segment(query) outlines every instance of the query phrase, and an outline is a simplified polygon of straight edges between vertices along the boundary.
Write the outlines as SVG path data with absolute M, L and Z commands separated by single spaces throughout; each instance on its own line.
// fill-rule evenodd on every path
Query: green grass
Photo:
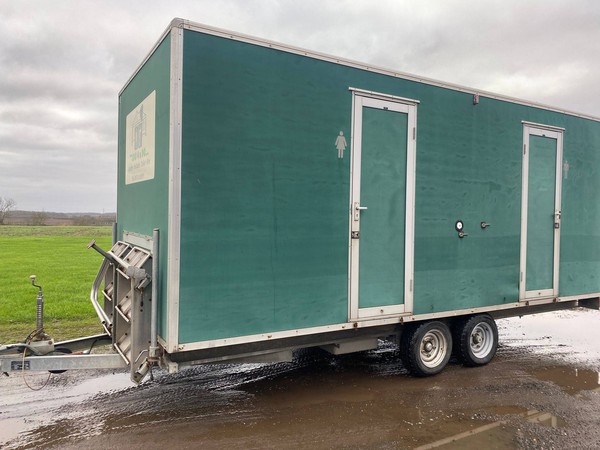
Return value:
M 0 343 L 4 344 L 23 340 L 36 327 L 36 301 L 37 289 L 32 286 L 29 277 L 34 273 L 37 277 L 36 283 L 42 285 L 45 299 L 44 307 L 45 331 L 57 341 L 101 332 L 102 330 L 89 298 L 91 286 L 102 261 L 101 255 L 85 247 L 94 238 L 103 249 L 109 249 L 111 242 L 111 227 L 36 227 L 0 226 Z

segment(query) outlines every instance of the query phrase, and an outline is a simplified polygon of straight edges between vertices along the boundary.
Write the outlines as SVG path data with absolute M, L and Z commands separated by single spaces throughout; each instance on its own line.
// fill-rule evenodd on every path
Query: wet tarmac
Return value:
M 69 372 L 52 376 L 42 391 L 31 391 L 20 376 L 0 377 L 0 447 L 8 449 L 58 448 L 63 449 L 219 448 L 232 449 L 340 448 L 391 449 L 505 449 L 600 448 L 600 311 L 576 310 L 499 321 L 500 345 L 496 358 L 487 367 L 465 368 L 453 361 L 439 376 L 422 379 L 410 377 L 400 363 L 397 348 L 391 343 L 381 343 L 379 350 L 335 357 L 319 351 L 304 352 L 292 363 L 269 365 L 258 364 L 201 366 L 173 375 L 156 372 L 155 380 L 133 388 L 126 373 L 99 372 L 94 374 Z M 44 385 L 48 375 L 28 373 L 27 380 L 32 387 Z

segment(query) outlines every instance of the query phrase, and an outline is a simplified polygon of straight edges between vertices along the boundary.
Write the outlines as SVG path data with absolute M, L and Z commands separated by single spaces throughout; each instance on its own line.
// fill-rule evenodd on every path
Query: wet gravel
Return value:
M 132 388 L 127 374 L 118 372 L 71 372 L 51 377 L 43 391 L 30 391 L 19 376 L 0 377 L 0 447 L 8 449 L 57 448 L 63 449 L 220 448 L 234 449 L 291 448 L 401 449 L 406 448 L 482 449 L 527 449 L 600 448 L 600 311 L 577 310 L 499 321 L 500 345 L 496 358 L 486 367 L 465 368 L 453 361 L 439 376 L 422 379 L 410 377 L 399 360 L 397 347 L 382 341 L 379 350 L 335 357 L 316 350 L 301 353 L 293 363 L 269 365 L 254 364 L 201 366 L 172 375 L 157 372 L 154 380 Z M 27 374 L 30 386 L 42 386 L 48 375 Z

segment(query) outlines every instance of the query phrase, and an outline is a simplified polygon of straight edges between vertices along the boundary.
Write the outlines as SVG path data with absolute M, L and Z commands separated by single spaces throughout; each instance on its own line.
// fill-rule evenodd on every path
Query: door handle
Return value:
M 361 205 L 357 202 L 355 203 L 354 204 L 354 221 L 359 221 L 360 219 L 360 211 L 364 211 L 368 209 L 368 207 L 364 206 L 359 206 Z

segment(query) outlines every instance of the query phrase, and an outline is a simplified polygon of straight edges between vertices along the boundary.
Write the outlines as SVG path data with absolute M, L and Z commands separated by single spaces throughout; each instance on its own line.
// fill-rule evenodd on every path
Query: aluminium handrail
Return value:
M 97 275 L 93 283 L 90 294 L 90 299 L 93 306 L 104 328 L 108 331 L 108 326 L 112 326 L 112 322 L 98 301 L 98 293 L 100 289 L 100 285 L 104 279 L 110 263 L 107 258 L 104 258 Z

